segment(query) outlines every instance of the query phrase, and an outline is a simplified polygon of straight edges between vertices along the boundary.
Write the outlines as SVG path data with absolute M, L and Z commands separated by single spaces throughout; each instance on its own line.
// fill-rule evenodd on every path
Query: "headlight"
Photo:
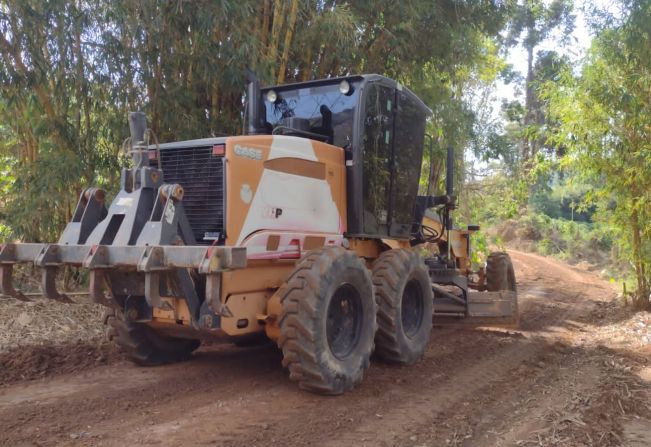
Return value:
M 276 92 L 273 90 L 269 90 L 266 95 L 267 101 L 269 101 L 271 103 L 276 103 L 277 99 L 278 101 L 278 96 Z
M 344 95 L 348 95 L 352 93 L 352 88 L 350 84 L 347 80 L 346 81 L 345 79 L 341 81 L 339 85 L 339 89 L 340 93 Z

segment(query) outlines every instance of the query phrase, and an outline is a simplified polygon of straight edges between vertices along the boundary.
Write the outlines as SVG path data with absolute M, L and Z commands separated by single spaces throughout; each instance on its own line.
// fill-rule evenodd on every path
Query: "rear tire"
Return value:
M 311 251 L 298 263 L 294 271 L 278 291 L 282 307 L 282 314 L 279 322 L 281 334 L 278 343 L 283 353 L 283 365 L 289 369 L 291 380 L 298 382 L 300 388 L 322 394 L 336 395 L 351 389 L 361 382 L 365 370 L 369 367 L 376 327 L 376 310 L 370 273 L 360 258 L 354 253 L 339 247 L 332 247 Z
M 120 350 L 124 352 L 131 361 L 142 366 L 152 366 L 183 361 L 189 359 L 193 351 L 197 349 L 202 343 L 198 340 L 176 338 L 162 335 L 143 323 L 131 322 L 126 319 L 122 311 L 114 308 L 106 312 L 103 323 L 108 326 L 107 334 L 109 340 L 115 343 Z
M 421 359 L 429 342 L 432 328 L 433 302 L 433 295 L 430 278 L 427 269 L 417 254 L 408 249 L 394 249 L 383 252 L 373 265 L 373 279 L 378 307 L 378 330 L 375 337 L 376 353 L 382 360 L 393 363 L 412 364 Z
M 516 292 L 516 283 L 513 265 L 510 256 L 505 252 L 494 252 L 489 255 L 487 261 L 486 270 L 487 290 L 492 292 L 503 291 L 511 291 Z
M 489 255 L 486 266 L 486 283 L 488 292 L 510 292 L 512 313 L 511 317 L 508 319 L 508 323 L 516 327 L 519 325 L 519 309 L 514 268 L 510 256 L 505 252 L 494 252 Z

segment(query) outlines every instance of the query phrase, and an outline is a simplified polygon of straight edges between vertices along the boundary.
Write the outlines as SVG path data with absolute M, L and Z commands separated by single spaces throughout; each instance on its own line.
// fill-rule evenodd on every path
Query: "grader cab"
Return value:
M 49 299 L 68 301 L 56 288 L 57 269 L 65 264 L 89 269 L 89 297 L 109 308 L 106 318 L 112 339 L 138 364 L 154 365 L 187 359 L 203 339 L 218 338 L 239 342 L 262 336 L 274 340 L 283 351 L 283 364 L 301 388 L 325 394 L 339 394 L 359 384 L 373 354 L 385 361 L 409 365 L 421 359 L 430 338 L 433 318 L 494 318 L 511 320 L 518 315 L 513 268 L 505 252 L 489 255 L 486 267 L 473 272 L 470 261 L 470 237 L 477 227 L 454 228 L 451 216 L 456 202 L 452 187 L 453 153 L 448 151 L 446 193 L 438 195 L 418 194 L 425 143 L 425 123 L 431 112 L 417 96 L 397 82 L 378 75 L 362 75 L 292 84 L 262 89 L 253 75 L 249 78 L 246 112 L 247 135 L 156 144 L 141 112 L 129 114 L 131 136 L 126 146 L 133 163 L 122 170 L 120 190 L 107 207 L 105 191 L 91 187 L 82 193 L 72 219 L 56 244 L 8 243 L 0 246 L 0 292 L 18 299 L 28 299 L 12 285 L 12 270 L 15 263 L 32 263 L 42 270 L 42 294 Z

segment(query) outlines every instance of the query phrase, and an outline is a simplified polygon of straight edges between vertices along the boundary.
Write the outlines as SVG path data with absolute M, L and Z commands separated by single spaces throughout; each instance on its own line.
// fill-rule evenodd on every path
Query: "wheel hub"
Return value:
M 361 300 L 358 293 L 354 287 L 349 284 L 342 284 L 335 292 L 329 304 L 327 313 L 326 332 L 329 347 L 334 356 L 340 359 L 343 359 L 350 355 L 357 345 L 360 337 L 362 320 L 361 316 L 362 310 Z
M 407 337 L 411 338 L 415 336 L 420 328 L 422 323 L 424 309 L 423 296 L 422 292 L 418 283 L 415 279 L 411 279 L 406 285 L 403 293 L 401 307 L 401 319 L 404 333 Z

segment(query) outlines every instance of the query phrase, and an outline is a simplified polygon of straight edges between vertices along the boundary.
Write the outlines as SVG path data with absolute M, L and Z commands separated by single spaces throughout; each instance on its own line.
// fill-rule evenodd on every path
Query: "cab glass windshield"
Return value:
M 278 95 L 276 100 L 273 104 L 266 98 L 268 90 L 263 91 L 266 113 L 266 121 L 274 128 L 283 125 L 283 120 L 287 118 L 303 118 L 309 121 L 310 132 L 326 135 L 332 144 L 341 147 L 349 146 L 352 142 L 353 117 L 358 98 L 358 92 L 357 83 L 351 81 L 352 93 L 346 95 L 339 92 L 339 83 L 337 83 L 291 89 L 284 88 L 274 89 Z M 327 119 L 330 113 L 332 118 Z

